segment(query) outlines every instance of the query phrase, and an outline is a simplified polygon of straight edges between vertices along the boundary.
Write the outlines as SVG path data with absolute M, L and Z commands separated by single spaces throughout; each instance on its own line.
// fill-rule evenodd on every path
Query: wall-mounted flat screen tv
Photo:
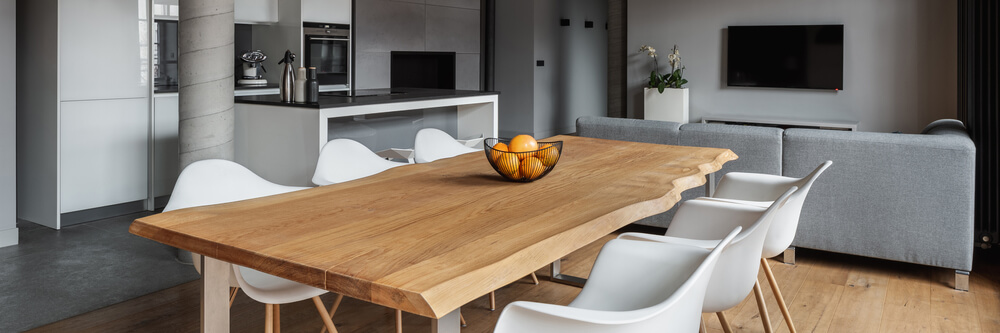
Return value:
M 727 86 L 821 89 L 843 90 L 843 57 L 844 25 L 785 25 L 783 26 L 728 26 L 727 61 Z

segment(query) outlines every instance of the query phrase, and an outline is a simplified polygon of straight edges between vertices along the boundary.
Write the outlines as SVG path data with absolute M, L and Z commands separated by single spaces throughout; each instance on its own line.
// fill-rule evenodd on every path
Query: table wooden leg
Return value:
M 202 293 L 201 332 L 210 333 L 226 333 L 230 332 L 229 313 L 229 278 L 232 269 L 230 264 L 210 257 L 205 256 L 202 261 L 203 287 Z
M 461 313 L 460 314 L 460 308 L 453 311 L 439 319 L 432 319 L 431 330 L 432 333 L 460 333 L 461 329 L 460 323 L 460 319 Z

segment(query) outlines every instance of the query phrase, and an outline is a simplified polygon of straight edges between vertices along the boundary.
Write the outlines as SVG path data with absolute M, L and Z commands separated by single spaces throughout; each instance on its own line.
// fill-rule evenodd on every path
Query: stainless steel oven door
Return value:
M 350 64 L 350 40 L 347 38 L 341 38 L 325 36 L 305 35 L 305 50 L 306 55 L 304 63 L 306 67 L 316 67 L 317 71 L 317 78 L 320 85 L 332 85 L 343 84 L 345 85 L 349 83 Z

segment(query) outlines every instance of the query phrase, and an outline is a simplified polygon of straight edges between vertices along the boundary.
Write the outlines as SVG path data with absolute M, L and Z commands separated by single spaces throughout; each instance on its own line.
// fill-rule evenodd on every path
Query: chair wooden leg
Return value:
M 323 303 L 319 296 L 312 297 L 312 299 L 325 325 L 329 332 L 334 333 L 338 333 L 334 325 L 330 316 L 329 316 Z
M 539 284 L 539 281 L 535 273 L 533 271 L 530 275 L 532 279 L 534 284 L 537 285 Z
M 716 313 L 719 319 L 724 332 L 727 333 L 733 333 L 732 329 L 728 320 L 724 314 L 725 313 L 721 311 Z
M 265 304 L 265 333 L 273 333 L 273 330 L 274 308 L 273 304 Z
M 464 320 L 464 316 L 460 314 L 460 321 L 461 327 L 467 327 L 467 323 L 465 319 Z
M 761 265 L 771 288 L 775 296 L 778 305 L 790 333 L 796 333 L 796 332 L 792 318 L 781 293 L 769 264 L 768 264 L 766 259 L 761 258 Z
M 396 321 L 395 323 L 396 333 L 402 333 L 403 328 L 402 327 L 402 315 L 401 310 L 396 309 L 398 310 L 395 310 Z
M 343 294 L 338 294 L 334 302 L 329 311 L 329 316 L 332 318 L 338 309 L 341 303 L 343 298 Z M 327 332 L 327 328 L 324 326 L 320 333 L 325 333 Z
M 765 333 L 773 333 L 766 305 L 761 288 L 758 281 L 755 281 L 754 289 L 754 293 L 763 325 Z
M 699 333 L 708 333 L 707 327 L 704 319 L 702 318 L 700 321 L 700 326 Z
M 489 294 L 489 298 L 490 308 L 489 306 L 490 311 L 495 311 L 496 307 L 495 291 L 491 291 Z
M 273 329 L 274 333 L 279 333 L 281 332 L 280 327 L 281 326 L 280 321 L 280 304 L 276 304 L 272 307 L 274 308 L 273 313 L 274 311 Z
M 236 296 L 240 288 L 238 287 L 236 287 L 232 289 L 230 295 L 229 306 L 231 309 L 231 307 L 234 302 Z

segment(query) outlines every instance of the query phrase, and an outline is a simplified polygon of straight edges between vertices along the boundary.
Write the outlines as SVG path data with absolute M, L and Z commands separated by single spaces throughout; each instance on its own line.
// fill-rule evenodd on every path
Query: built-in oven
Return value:
M 350 33 L 350 24 L 338 24 L 307 22 L 303 22 L 304 42 L 304 66 L 309 67 L 315 67 L 317 71 L 317 78 L 320 85 L 349 85 L 351 72 L 350 56 L 351 52 Z

